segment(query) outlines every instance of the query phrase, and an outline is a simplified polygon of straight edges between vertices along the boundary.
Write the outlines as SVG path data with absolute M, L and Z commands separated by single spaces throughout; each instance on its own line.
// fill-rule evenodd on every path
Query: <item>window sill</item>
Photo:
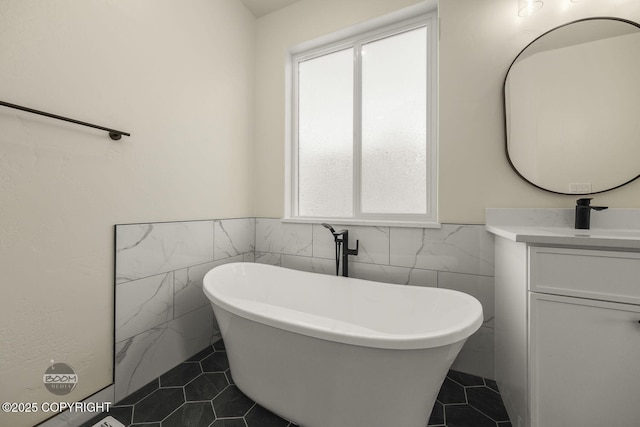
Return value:
M 437 229 L 441 228 L 441 224 L 437 222 L 419 221 L 412 221 L 390 220 L 370 219 L 318 218 L 297 218 L 286 217 L 279 219 L 285 223 L 316 224 L 327 223 L 333 225 L 373 226 L 376 227 L 397 227 L 420 228 L 433 228 Z

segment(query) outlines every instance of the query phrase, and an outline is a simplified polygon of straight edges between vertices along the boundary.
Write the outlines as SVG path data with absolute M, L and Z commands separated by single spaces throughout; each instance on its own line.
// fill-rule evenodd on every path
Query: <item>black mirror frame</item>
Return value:
M 549 30 L 537 37 L 525 46 L 518 54 L 511 63 L 505 75 L 502 92 L 503 98 L 503 111 L 504 125 L 505 147 L 505 154 L 508 162 L 513 171 L 523 180 L 533 186 L 539 189 L 550 193 L 562 195 L 569 195 L 573 197 L 577 195 L 585 195 L 598 194 L 614 190 L 630 183 L 640 178 L 640 174 L 633 178 L 619 185 L 603 190 L 587 193 L 566 193 L 548 189 L 540 186 L 532 182 L 523 176 L 517 169 L 511 160 L 509 155 L 508 144 L 507 119 L 506 86 L 509 73 L 511 69 L 521 55 L 533 44 L 538 40 L 548 34 L 558 29 L 580 22 L 595 20 L 613 20 L 623 22 L 634 26 L 640 29 L 640 24 L 623 18 L 611 17 L 590 17 L 573 21 L 560 25 Z

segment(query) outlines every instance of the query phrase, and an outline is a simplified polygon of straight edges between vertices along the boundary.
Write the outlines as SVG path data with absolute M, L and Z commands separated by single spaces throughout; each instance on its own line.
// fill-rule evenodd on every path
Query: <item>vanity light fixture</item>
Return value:
M 543 4 L 543 0 L 518 0 L 518 16 L 523 17 L 529 16 L 537 11 L 542 8 Z

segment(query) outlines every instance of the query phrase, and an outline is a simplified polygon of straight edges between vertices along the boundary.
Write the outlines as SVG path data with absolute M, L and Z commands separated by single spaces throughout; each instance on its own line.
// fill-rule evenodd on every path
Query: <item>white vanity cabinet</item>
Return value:
M 640 247 L 632 248 L 627 240 L 617 248 L 614 240 L 584 239 L 572 236 L 565 241 L 550 239 L 551 243 L 546 243 L 544 238 L 527 239 L 504 233 L 495 233 L 496 328 L 496 379 L 514 427 L 589 427 L 614 426 L 627 427 L 640 426 Z

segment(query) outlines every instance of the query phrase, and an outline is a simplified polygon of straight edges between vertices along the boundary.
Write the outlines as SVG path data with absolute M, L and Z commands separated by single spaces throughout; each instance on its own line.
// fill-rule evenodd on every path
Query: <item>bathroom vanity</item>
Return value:
M 637 104 L 640 87 L 636 52 L 640 46 L 640 23 L 613 17 L 590 17 L 561 25 L 539 36 L 521 51 L 510 66 L 504 84 L 506 158 L 518 176 L 539 189 L 553 193 L 584 197 L 578 200 L 575 209 L 487 209 L 487 230 L 495 235 L 495 375 L 513 427 L 563 427 L 640 426 L 640 209 L 610 209 L 590 215 L 606 207 L 590 205 L 590 196 L 621 187 L 639 178 L 637 161 L 640 145 L 637 141 L 637 129 L 637 110 L 627 106 Z M 602 144 L 602 134 L 616 144 Z M 583 66 L 586 63 L 607 65 L 602 67 Z
M 578 230 L 559 221 L 553 226 L 491 224 L 487 214 L 487 230 L 495 235 L 495 372 L 498 385 L 514 427 L 640 426 L 640 229 L 621 230 L 602 228 Z

